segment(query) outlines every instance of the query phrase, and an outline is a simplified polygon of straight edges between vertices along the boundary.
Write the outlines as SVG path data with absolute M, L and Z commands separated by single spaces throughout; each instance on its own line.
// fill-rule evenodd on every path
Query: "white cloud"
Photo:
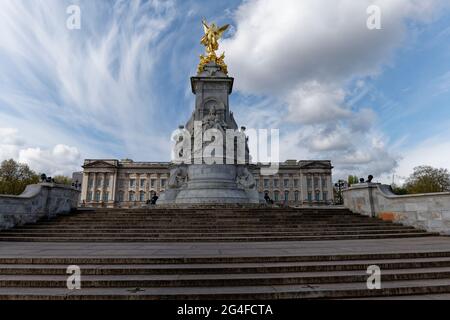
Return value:
M 77 148 L 59 144 L 51 148 L 32 147 L 28 145 L 26 141 L 21 138 L 18 130 L 13 128 L 0 128 L 0 162 L 11 158 L 19 162 L 28 164 L 31 169 L 39 173 L 45 173 L 52 176 L 59 175 L 64 175 L 71 176 L 72 172 L 81 170 L 82 157 Z
M 312 83 L 306 83 L 297 89 L 292 91 L 287 97 L 288 109 L 288 116 L 286 117 L 286 121 L 308 124 L 321 123 L 342 118 L 349 118 L 352 112 L 343 106 L 345 96 L 345 92 L 341 89 L 332 88 L 328 86 L 323 86 L 316 82 Z
M 80 154 L 76 148 L 63 145 L 56 145 L 53 149 L 29 148 L 20 150 L 18 161 L 22 163 L 27 163 L 34 171 L 45 173 L 50 176 L 63 175 L 71 176 L 72 172 L 79 171 L 81 170 L 80 164 L 82 161 Z
M 304 143 L 308 146 L 310 150 L 319 152 L 337 150 L 346 150 L 352 146 L 352 137 L 350 132 L 345 128 L 337 126 L 331 127 L 326 127 L 321 130 L 316 134 L 308 136 L 309 140 L 310 141 L 304 140 Z
M 18 156 L 19 148 L 21 144 L 22 146 L 22 142 L 17 136 L 17 129 L 11 128 L 0 128 L 0 161 L 9 158 L 14 158 Z
M 419 144 L 418 145 L 402 151 L 403 155 L 403 159 L 399 162 L 399 166 L 395 173 L 399 179 L 399 182 L 404 182 L 405 178 L 410 175 L 415 167 L 426 165 L 432 166 L 438 168 L 445 168 L 450 170 L 450 143 L 448 139 L 450 133 L 446 132 L 445 134 L 439 135 L 424 141 Z
M 167 44 L 159 38 L 168 29 L 175 16 L 174 1 L 168 1 L 77 1 L 81 8 L 81 30 L 70 30 L 66 28 L 66 8 L 74 1 L 54 0 L 38 1 L 4 0 L 0 3 L 0 64 L 2 71 L 0 78 L 0 114 L 12 114 L 26 122 L 33 122 L 52 129 L 54 134 L 61 135 L 72 129 L 72 135 L 79 135 L 77 149 L 85 148 L 80 142 L 88 144 L 90 149 L 113 150 L 120 146 L 124 157 L 142 154 L 142 150 L 170 156 L 168 147 L 159 141 L 169 138 L 162 135 L 160 117 L 165 112 L 157 107 L 159 95 L 151 88 L 158 74 L 153 71 L 163 55 L 161 48 Z M 0 119 L 0 126 L 7 125 Z
M 243 91 L 264 93 L 271 92 L 279 93 L 296 87 L 300 84 L 307 83 L 313 79 L 321 83 L 334 83 L 338 81 L 347 81 L 348 77 L 373 75 L 380 71 L 380 67 L 392 53 L 394 49 L 400 45 L 405 35 L 405 19 L 422 20 L 429 18 L 436 8 L 437 0 L 320 0 L 250 0 L 241 5 L 235 15 L 237 31 L 233 37 L 222 42 L 231 71 L 236 77 L 236 86 Z M 379 5 L 382 13 L 382 30 L 374 30 L 367 29 L 366 22 L 368 17 L 366 10 L 369 5 Z
M 379 175 L 391 172 L 397 165 L 398 154 L 379 141 L 388 140 L 377 130 L 377 114 L 367 106 L 355 107 L 359 99 L 367 93 L 365 79 L 373 77 L 382 72 L 384 66 L 393 63 L 396 49 L 401 47 L 408 38 L 408 31 L 416 25 L 432 21 L 434 15 L 445 2 L 438 0 L 302 0 L 250 0 L 243 3 L 235 13 L 236 33 L 223 42 L 222 48 L 226 51 L 230 72 L 236 77 L 236 88 L 246 94 L 276 95 L 286 107 L 283 114 L 284 123 L 302 125 L 293 129 L 281 123 L 285 151 L 290 157 L 329 158 L 336 164 L 336 175 L 361 172 L 364 176 L 368 172 Z M 366 25 L 368 16 L 366 10 L 370 4 L 381 7 L 382 30 L 369 30 Z M 276 112 L 265 117 L 278 117 L 281 111 L 275 107 Z

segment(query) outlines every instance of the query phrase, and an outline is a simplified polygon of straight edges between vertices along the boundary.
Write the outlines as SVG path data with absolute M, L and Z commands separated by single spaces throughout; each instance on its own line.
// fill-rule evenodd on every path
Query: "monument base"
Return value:
M 202 164 L 200 165 L 183 165 L 175 167 L 171 170 L 171 184 L 166 192 L 163 193 L 157 203 L 162 205 L 171 204 L 258 204 L 262 203 L 261 198 L 254 185 L 246 186 L 240 183 L 241 179 L 245 179 L 245 173 L 249 173 L 245 166 L 233 165 L 210 165 Z

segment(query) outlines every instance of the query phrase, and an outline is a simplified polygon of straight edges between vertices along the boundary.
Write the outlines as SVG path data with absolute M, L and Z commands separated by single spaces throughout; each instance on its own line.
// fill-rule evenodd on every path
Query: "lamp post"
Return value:
M 338 192 L 338 205 L 342 205 L 343 203 L 342 191 L 345 186 L 345 181 L 343 180 L 339 180 L 336 184 L 335 182 L 335 186 Z

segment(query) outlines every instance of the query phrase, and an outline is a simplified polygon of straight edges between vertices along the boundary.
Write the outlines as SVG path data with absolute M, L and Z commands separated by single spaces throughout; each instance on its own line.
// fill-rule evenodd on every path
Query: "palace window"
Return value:
M 277 188 L 278 188 L 279 182 L 279 180 L 278 179 L 274 179 L 274 187 Z
M 151 178 L 150 183 L 151 188 L 156 188 L 156 179 L 152 179 Z
M 287 202 L 289 201 L 289 191 L 285 191 L 284 195 L 285 195 L 284 201 Z
M 327 188 L 327 183 L 325 178 L 322 178 L 322 188 L 325 189 Z
M 294 187 L 297 188 L 298 188 L 299 182 L 299 180 L 298 179 L 294 179 Z
M 314 187 L 315 189 L 319 188 L 319 178 L 315 177 L 314 180 Z
M 110 178 L 111 177 L 107 176 L 105 178 L 105 187 L 107 187 L 108 188 L 110 184 Z
M 284 179 L 284 187 L 287 188 L 289 187 L 289 179 Z
M 139 197 L 139 201 L 142 202 L 146 201 L 145 200 L 145 193 L 144 191 L 140 191 Z
M 119 202 L 123 202 L 124 200 L 124 192 L 122 191 L 120 191 L 118 195 L 118 200 Z
M 96 191 L 95 196 L 95 201 L 98 202 L 100 201 L 100 197 L 101 195 L 100 191 Z
M 129 201 L 131 202 L 135 201 L 135 193 L 133 192 L 129 192 Z
M 92 201 L 92 195 L 93 195 L 92 191 L 89 191 L 87 195 L 87 201 Z
M 312 197 L 312 192 L 308 192 L 308 202 L 312 202 L 313 198 Z
M 119 183 L 119 188 L 123 188 L 124 186 L 124 180 L 123 179 L 119 179 L 118 185 Z
M 279 197 L 279 193 L 277 190 L 274 194 L 274 201 L 277 202 L 280 200 Z
M 103 201 L 105 202 L 109 201 L 109 193 L 108 192 L 104 192 L 103 195 Z
M 88 183 L 88 187 L 91 188 L 93 187 L 93 179 L 91 178 L 89 178 Z
M 308 177 L 307 180 L 307 188 L 312 188 L 312 178 Z
M 161 188 L 165 188 L 166 183 L 166 179 L 161 179 Z
M 328 195 L 327 192 L 323 192 L 323 201 L 327 201 L 328 200 L 328 196 L 326 195 Z
M 294 194 L 295 200 L 295 202 L 299 202 L 299 192 L 297 191 L 296 190 Z
M 316 192 L 315 195 L 315 201 L 320 201 L 320 192 Z
M 140 179 L 140 186 L 141 188 L 145 188 L 146 180 L 147 179 Z
M 102 186 L 103 182 L 103 179 L 101 178 L 97 180 L 97 187 L 98 187 Z
M 264 179 L 264 188 L 268 188 L 269 186 L 269 179 Z
M 130 188 L 135 188 L 136 184 L 136 180 L 134 179 L 130 179 L 129 184 L 130 184 Z

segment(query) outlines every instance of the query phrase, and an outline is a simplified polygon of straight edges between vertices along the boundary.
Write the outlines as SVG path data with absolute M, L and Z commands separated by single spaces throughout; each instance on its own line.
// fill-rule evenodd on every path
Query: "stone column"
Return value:
M 87 199 L 87 195 L 89 187 L 89 173 L 85 172 L 83 174 L 82 186 L 81 201 L 81 202 L 85 201 L 85 203 Z
M 306 174 L 302 174 L 301 181 L 302 185 L 301 189 L 302 195 L 302 203 L 308 201 L 308 189 L 307 180 L 307 176 Z
M 322 184 L 323 180 L 323 173 L 320 173 L 319 176 L 319 187 L 320 193 L 319 200 L 324 201 L 323 195 L 324 189 L 324 185 Z
M 98 173 L 94 173 L 93 182 L 92 197 L 91 201 L 94 202 L 95 202 L 95 200 L 97 189 L 97 177 Z
M 332 174 L 331 173 L 328 175 L 329 191 L 330 195 L 329 197 L 330 201 L 334 201 L 334 187 L 332 178 Z
M 112 201 L 112 203 L 115 203 L 116 199 L 117 181 L 117 177 L 118 173 L 116 169 L 112 175 L 111 180 L 111 196 L 110 201 Z

